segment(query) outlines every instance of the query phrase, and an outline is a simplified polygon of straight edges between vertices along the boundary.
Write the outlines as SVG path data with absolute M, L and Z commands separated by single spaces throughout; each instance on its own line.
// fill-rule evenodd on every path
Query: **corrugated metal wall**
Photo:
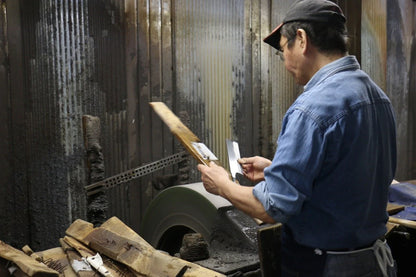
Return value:
M 186 103 L 187 110 L 196 120 L 191 122 L 191 129 L 195 131 L 223 162 L 227 156 L 224 138 L 233 138 L 232 122 L 233 114 L 237 107 L 233 105 L 234 99 L 240 98 L 245 90 L 244 73 L 245 62 L 249 58 L 244 54 L 245 30 L 244 1 L 235 0 L 227 1 L 191 1 L 184 0 L 175 2 L 174 13 L 175 52 L 176 82 L 177 92 L 182 99 L 181 103 Z
M 289 72 L 285 69 L 284 62 L 281 61 L 278 55 L 275 55 L 276 50 L 271 49 L 270 59 L 271 77 L 271 100 L 272 105 L 270 109 L 272 126 L 272 136 L 276 141 L 280 132 L 282 120 L 286 111 L 291 104 L 302 91 L 302 87 L 297 85 Z M 276 26 L 282 22 L 286 12 L 294 1 L 272 1 L 272 6 L 271 8 L 272 16 L 271 20 L 272 26 Z M 273 141 L 273 150 L 276 145 L 275 141 Z
M 261 41 L 280 20 L 292 1 L 243 0 L 40 0 L 1 1 L 0 29 L 0 117 L 6 124 L 0 126 L 1 169 L 0 204 L 0 239 L 18 245 L 29 243 L 35 249 L 55 246 L 72 219 L 86 217 L 86 202 L 83 188 L 87 180 L 81 120 L 83 114 L 97 115 L 101 120 L 105 173 L 107 177 L 181 151 L 181 147 L 147 103 L 151 101 L 164 101 L 226 165 L 225 138 L 239 140 L 242 155 L 261 155 L 272 158 L 283 114 L 301 90 L 295 83 L 271 48 Z M 414 177 L 415 151 L 414 141 L 415 108 L 415 54 L 414 32 L 415 2 L 386 0 L 350 1 L 338 1 L 347 14 L 353 54 L 357 54 L 363 67 L 392 98 L 399 117 L 399 134 L 400 156 L 398 179 Z M 143 213 L 149 202 L 157 192 L 152 185 L 160 175 L 167 177 L 181 172 L 182 181 L 191 182 L 200 180 L 194 163 L 191 159 L 187 164 L 176 165 L 108 191 L 109 215 L 115 215 L 137 230 Z
M 252 40 L 253 33 L 251 29 L 252 17 L 258 17 L 259 13 L 251 13 L 252 5 L 251 1 L 232 0 L 228 1 L 195 1 L 183 0 L 174 2 L 173 12 L 174 16 L 173 20 L 176 94 L 177 110 L 190 119 L 190 127 L 217 156 L 223 164 L 227 166 L 227 156 L 225 139 L 235 139 L 239 141 L 245 154 L 251 154 L 254 149 L 258 149 L 256 141 L 252 138 L 253 130 L 252 116 L 253 112 L 253 99 L 262 97 L 260 92 L 252 92 L 253 81 L 251 77 L 252 65 Z M 192 178 L 197 179 L 196 167 L 192 167 Z
M 387 10 L 386 0 L 367 0 L 362 2 L 362 25 L 361 32 L 362 30 L 361 43 L 361 66 L 373 79 L 381 88 L 386 89 L 386 78 L 387 44 L 386 36 L 387 16 Z

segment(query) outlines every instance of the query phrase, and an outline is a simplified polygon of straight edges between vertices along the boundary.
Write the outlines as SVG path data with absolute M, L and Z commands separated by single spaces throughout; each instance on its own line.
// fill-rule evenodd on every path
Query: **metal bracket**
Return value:
M 162 169 L 166 167 L 171 165 L 176 164 L 186 159 L 187 155 L 187 151 L 184 151 L 179 153 L 172 155 L 157 161 L 146 164 L 105 179 L 103 180 L 84 187 L 86 190 L 88 196 L 95 194 L 102 191 L 141 177 Z
M 99 253 L 98 252 L 95 256 L 91 256 L 86 258 L 86 259 L 90 265 L 98 271 L 101 275 L 111 277 L 112 275 L 107 269 L 104 265 L 103 261 Z

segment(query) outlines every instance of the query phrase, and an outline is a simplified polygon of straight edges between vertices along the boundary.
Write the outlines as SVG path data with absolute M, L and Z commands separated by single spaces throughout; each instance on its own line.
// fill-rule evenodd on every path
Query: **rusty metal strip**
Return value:
M 162 169 L 166 167 L 171 165 L 176 164 L 184 160 L 187 156 L 187 152 L 185 151 L 175 154 L 154 162 L 149 163 L 133 169 L 124 172 L 84 187 L 86 190 L 88 196 L 95 194 L 105 189 L 108 189 L 116 186 L 130 181 L 149 174 Z

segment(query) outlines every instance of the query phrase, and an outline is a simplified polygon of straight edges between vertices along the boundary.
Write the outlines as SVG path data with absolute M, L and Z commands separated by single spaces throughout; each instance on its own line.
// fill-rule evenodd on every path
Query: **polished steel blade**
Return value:
M 227 139 L 226 141 L 228 154 L 230 171 L 233 178 L 234 179 L 236 178 L 236 174 L 238 173 L 242 174 L 242 170 L 241 165 L 237 162 L 240 157 L 240 155 L 239 146 L 237 142 Z

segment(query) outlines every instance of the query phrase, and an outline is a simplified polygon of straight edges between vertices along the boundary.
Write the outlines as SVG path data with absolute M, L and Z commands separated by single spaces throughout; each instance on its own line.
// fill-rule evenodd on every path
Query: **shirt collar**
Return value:
M 304 87 L 304 91 L 306 91 L 310 88 L 311 88 L 317 85 L 329 77 L 341 71 L 348 70 L 356 70 L 360 69 L 360 66 L 355 56 L 349 55 L 336 60 L 326 65 L 316 72 L 314 75 L 308 82 Z

